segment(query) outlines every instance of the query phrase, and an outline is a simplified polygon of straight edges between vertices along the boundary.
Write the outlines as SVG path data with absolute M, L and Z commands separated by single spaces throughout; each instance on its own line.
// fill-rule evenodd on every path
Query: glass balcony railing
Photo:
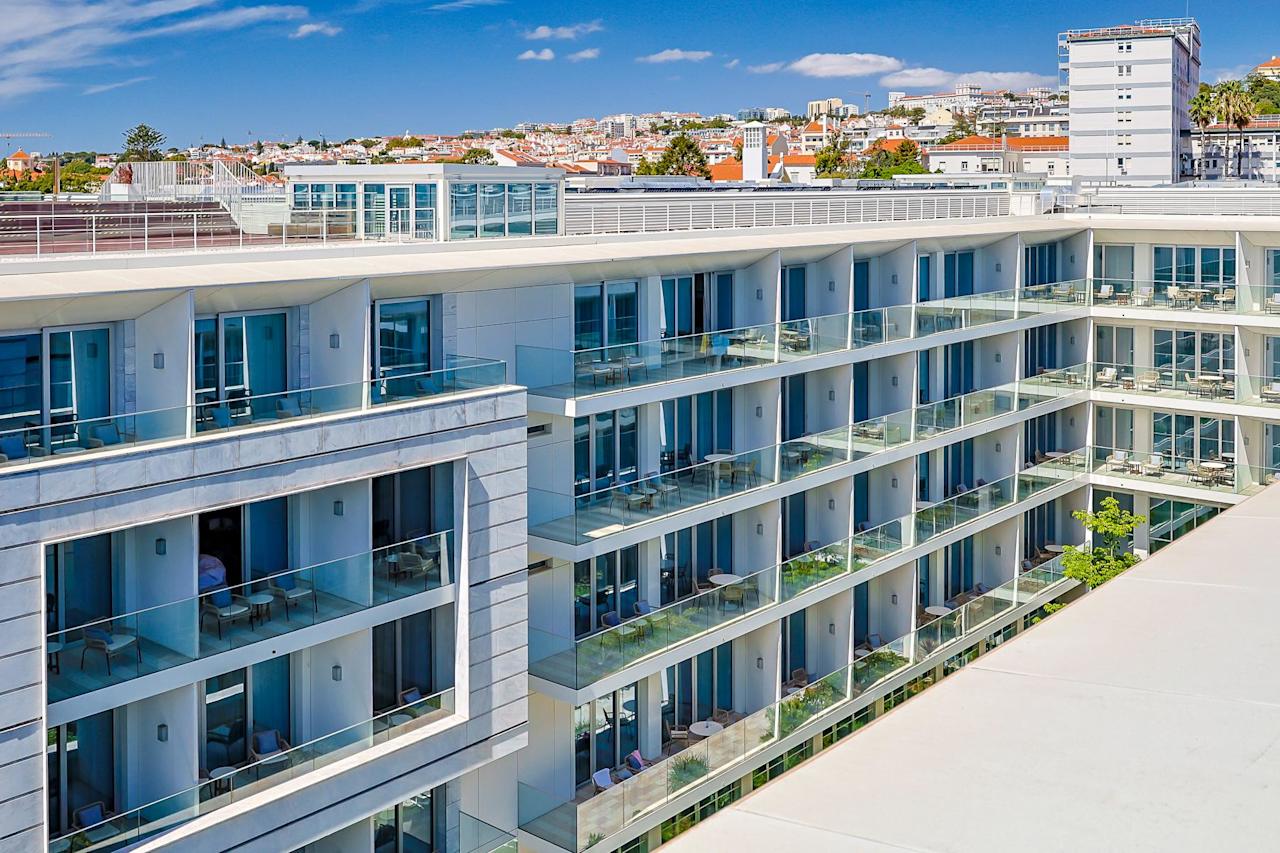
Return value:
M 1197 459 L 1190 455 L 1182 455 L 1163 447 L 1159 450 L 1094 446 L 1091 453 L 1091 468 L 1096 473 L 1140 482 L 1149 486 L 1175 485 L 1224 493 L 1253 495 L 1276 480 L 1276 469 L 1236 463 L 1234 453 L 1226 452 Z
M 547 520 L 531 524 L 529 534 L 571 544 L 580 544 L 724 498 L 794 479 L 850 461 L 858 460 L 900 445 L 933 437 L 1004 414 L 1088 391 L 1086 364 L 1047 371 L 1038 376 L 863 421 L 765 448 L 738 453 L 708 454 L 704 462 L 663 473 L 656 473 L 576 496 L 530 487 L 531 502 Z
M 1055 299 L 1042 299 L 1040 289 L 1009 290 L 881 308 L 574 351 L 523 345 L 516 346 L 516 380 L 537 395 L 567 399 L 748 368 L 974 327 L 1030 315 L 1065 310 L 1068 306 Z M 1072 285 L 1083 293 L 1083 282 Z
M 1241 291 L 1234 281 L 1199 282 L 1193 281 L 1136 281 L 1131 279 L 1093 278 L 1086 294 L 1091 305 L 1102 307 L 1127 307 L 1176 310 L 1205 310 L 1247 313 L 1269 312 L 1270 297 L 1265 297 L 1260 305 L 1239 298 Z M 1275 310 L 1280 313 L 1280 300 L 1276 300 Z
M 12 424 L 20 418 L 0 415 L 0 447 L 0 473 L 8 467 L 102 451 L 183 439 L 194 435 L 221 433 L 270 423 L 363 410 L 367 406 L 422 400 L 465 391 L 501 386 L 506 382 L 506 362 L 465 357 L 449 357 L 450 367 L 334 386 L 319 386 L 272 394 L 252 395 L 227 394 L 223 399 L 200 399 L 192 405 L 86 419 L 58 419 L 43 424 L 37 415 L 19 427 Z
M 878 648 L 853 663 L 729 725 L 713 736 L 691 742 L 687 748 L 657 761 L 635 775 L 582 802 L 571 802 L 529 784 L 518 784 L 520 829 L 561 848 L 576 853 L 609 837 L 710 778 L 730 769 L 745 766 L 753 757 L 800 730 L 810 722 L 835 710 L 845 714 L 860 697 L 914 666 L 939 660 L 957 645 L 983 635 L 998 616 L 1054 595 L 1064 582 L 1059 559 L 1026 572 L 912 632 Z
M 530 674 L 578 690 L 654 655 L 779 602 L 789 600 L 828 581 L 861 571 L 896 553 L 982 518 L 986 514 L 1028 499 L 1061 482 L 1078 480 L 1090 471 L 1085 449 L 1067 453 L 1052 453 L 1047 460 L 1011 476 L 917 510 L 914 514 L 894 519 L 840 541 L 791 558 L 780 565 L 742 576 L 729 573 L 706 578 L 711 588 L 658 609 L 647 609 L 646 603 L 638 602 L 625 620 L 597 633 L 578 639 L 530 628 Z
M 293 631 L 453 583 L 454 532 L 448 530 L 345 558 L 261 577 L 240 585 L 215 587 L 196 596 L 47 633 L 46 646 L 50 667 L 47 677 L 48 702 L 56 702 L 159 671 L 287 634 Z
M 459 812 L 459 823 L 456 853 L 518 853 L 518 843 L 513 834 L 493 826 L 464 812 Z M 448 853 L 455 853 L 452 845 L 447 848 Z
M 49 853 L 69 853 L 80 850 L 107 851 L 123 850 L 144 840 L 179 827 L 191 820 L 264 791 L 281 782 L 292 780 L 405 734 L 418 730 L 451 716 L 455 709 L 453 689 L 448 689 L 303 744 L 283 749 L 259 760 L 234 769 L 231 774 L 203 781 L 181 792 L 52 839 L 49 844 Z
M 829 580 L 863 569 L 902 548 L 903 520 L 897 519 L 841 541 L 800 555 L 775 566 L 746 575 L 728 573 L 711 576 L 704 580 L 709 589 L 660 608 L 650 609 L 642 602 L 635 606 L 636 616 L 601 632 L 577 639 L 530 628 L 530 674 L 578 690 L 637 662 L 783 600 L 787 600 Z
M 1122 363 L 1094 362 L 1091 368 L 1091 385 L 1095 390 L 1135 393 L 1172 399 L 1193 399 L 1235 401 L 1237 397 L 1237 377 L 1234 370 L 1213 370 L 1193 365 L 1178 367 L 1171 365 L 1152 367 Z M 1265 378 L 1252 380 L 1265 382 Z

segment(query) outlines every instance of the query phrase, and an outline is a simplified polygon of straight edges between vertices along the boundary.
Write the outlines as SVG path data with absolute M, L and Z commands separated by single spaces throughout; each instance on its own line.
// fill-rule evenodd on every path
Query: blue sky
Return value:
M 871 92 L 873 106 L 883 106 L 885 90 L 948 90 L 957 79 L 1017 88 L 1056 82 L 1055 36 L 1058 30 L 1185 13 L 1184 3 L 1078 2 L 1071 0 L 898 0 L 890 3 L 847 0 L 718 3 L 660 0 L 612 5 L 516 0 L 4 0 L 6 26 L 0 30 L 0 131 L 46 130 L 54 138 L 18 142 L 36 150 L 118 149 L 122 130 L 142 120 L 161 129 L 175 145 L 251 138 L 332 138 L 404 132 L 442 132 L 655 109 L 733 111 L 746 106 L 780 106 L 801 110 L 808 99 L 835 96 L 862 103 L 862 92 Z M 1204 78 L 1214 79 L 1280 53 L 1280 31 L 1260 17 L 1260 4 L 1223 0 L 1189 8 L 1202 24 Z

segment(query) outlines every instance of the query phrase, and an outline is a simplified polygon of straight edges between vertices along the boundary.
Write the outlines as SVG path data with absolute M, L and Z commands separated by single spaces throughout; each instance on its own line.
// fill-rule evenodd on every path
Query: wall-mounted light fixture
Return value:
M 898 376 L 895 375 L 891 377 L 891 384 L 893 387 L 897 387 L 899 383 Z
M 996 454 L 1001 452 L 1001 448 L 1002 446 L 1000 442 L 996 442 L 995 446 L 995 450 Z
M 332 680 L 335 682 L 342 682 L 342 665 L 336 664 L 332 666 L 331 673 Z
M 762 536 L 764 532 L 764 527 L 762 523 L 757 523 L 756 528 L 756 534 Z
M 834 635 L 835 633 L 835 626 L 834 622 L 830 622 L 828 628 L 829 634 Z
M 1002 271 L 1002 265 L 999 261 L 995 265 L 995 271 L 998 273 Z
M 896 489 L 898 488 L 898 478 L 894 477 L 891 480 L 891 488 Z
M 757 418 L 762 418 L 763 410 L 762 406 L 757 406 L 755 410 L 755 414 Z
M 1002 355 L 1000 352 L 996 352 L 994 358 L 995 363 L 1001 363 L 1002 359 Z
M 898 596 L 895 592 L 891 596 L 891 604 L 896 606 L 898 603 Z
M 1002 546 L 996 545 L 994 549 L 995 556 L 1000 556 L 1002 553 Z
M 1073 265 L 1075 264 L 1075 256 L 1076 255 L 1073 254 L 1069 255 L 1069 263 Z
M 155 553 L 160 556 L 164 556 L 167 552 L 167 540 L 162 537 L 155 540 Z
M 899 283 L 899 278 L 897 273 L 893 273 L 891 276 L 891 283 L 895 285 Z
M 1075 418 L 1070 416 L 1069 421 L 1069 426 L 1074 427 L 1075 425 Z
M 331 333 L 329 337 L 329 345 L 331 349 L 338 349 L 340 346 L 340 337 L 339 333 Z
M 341 500 L 335 500 L 333 503 L 333 514 L 336 516 L 343 516 L 345 509 L 344 502 Z
M 763 297 L 763 291 L 760 287 L 756 291 L 756 297 L 757 301 L 762 301 Z
M 1075 345 L 1076 341 L 1076 340 L 1075 336 L 1070 336 L 1069 339 L 1069 344 L 1073 346 Z
M 829 292 L 834 292 L 835 288 L 835 284 L 834 280 L 829 280 Z
M 763 668 L 763 657 L 757 657 L 756 662 L 756 668 L 762 670 Z
M 828 509 L 834 511 L 835 509 L 835 502 L 833 498 L 829 498 L 828 503 Z
M 829 389 L 828 397 L 829 401 L 835 401 L 835 393 L 834 389 Z
M 165 357 L 163 352 L 157 352 L 153 354 L 153 369 L 158 370 L 163 370 L 165 365 Z
M 157 727 L 157 740 L 160 742 L 168 742 L 169 730 L 167 724 L 161 722 Z

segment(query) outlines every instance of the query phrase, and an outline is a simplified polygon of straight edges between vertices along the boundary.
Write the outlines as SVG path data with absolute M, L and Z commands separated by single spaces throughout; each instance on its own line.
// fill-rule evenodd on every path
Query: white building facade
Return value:
M 1180 180 L 1191 159 L 1190 122 L 1186 103 L 1198 88 L 1200 71 L 1200 34 L 1194 18 L 1141 21 L 1128 25 L 1069 31 L 1059 35 L 1060 60 L 1068 78 L 1070 141 L 1073 177 L 1084 183 L 1135 185 L 1169 184 Z
M 0 811 L 0 836 L 9 850 L 492 850 L 502 846 L 573 853 L 650 850 L 1034 624 L 1043 605 L 1070 591 L 1057 554 L 1086 537 L 1072 514 L 1111 496 L 1149 520 L 1134 536 L 1138 550 L 1153 551 L 1272 482 L 1280 452 L 1280 218 L 1273 193 L 1211 195 L 1199 190 L 1099 194 L 1098 212 L 1052 210 L 1039 193 L 1010 190 L 693 189 L 559 192 L 554 230 L 525 232 L 525 177 L 509 167 L 446 173 L 431 236 L 408 230 L 317 231 L 339 182 L 389 217 L 390 187 L 431 185 L 430 169 L 343 171 L 290 171 L 298 229 L 238 245 L 162 243 L 140 257 L 117 230 L 83 243 L 6 243 L 0 370 L 0 564 L 11 587 L 1 639 L 13 678 L 0 708 L 14 807 Z

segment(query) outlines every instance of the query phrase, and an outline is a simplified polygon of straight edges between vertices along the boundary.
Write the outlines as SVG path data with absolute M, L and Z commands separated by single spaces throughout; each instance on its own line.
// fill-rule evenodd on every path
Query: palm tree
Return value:
M 1207 177 L 1207 171 L 1205 167 L 1207 159 L 1207 127 L 1214 121 L 1216 109 L 1215 98 L 1213 88 L 1203 85 L 1196 94 L 1190 100 L 1188 104 L 1189 114 L 1192 121 L 1199 129 L 1201 138 L 1201 152 L 1199 176 L 1203 179 Z
M 1217 85 L 1216 92 L 1219 118 L 1225 125 L 1237 127 L 1241 135 L 1236 154 L 1236 177 L 1242 177 L 1242 159 L 1244 140 L 1244 128 L 1250 124 L 1255 107 L 1253 100 L 1240 80 L 1229 80 Z

